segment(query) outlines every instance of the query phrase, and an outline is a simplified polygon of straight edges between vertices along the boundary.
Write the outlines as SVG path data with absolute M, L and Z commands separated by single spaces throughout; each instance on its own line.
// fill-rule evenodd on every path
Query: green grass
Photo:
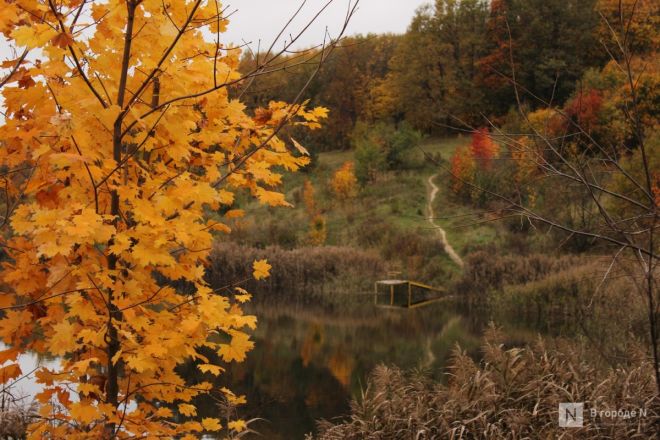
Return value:
M 327 245 L 365 247 L 365 236 L 373 236 L 376 241 L 382 238 L 386 244 L 374 244 L 375 248 L 381 245 L 383 256 L 401 261 L 392 261 L 392 267 L 410 265 L 411 254 L 422 248 L 414 265 L 420 274 L 427 272 L 455 273 L 459 270 L 441 250 L 435 231 L 428 222 L 426 210 L 428 191 L 427 178 L 437 173 L 435 181 L 440 190 L 433 205 L 437 221 L 446 230 L 450 242 L 461 256 L 476 246 L 486 244 L 497 240 L 497 225 L 490 223 L 471 225 L 484 220 L 474 209 L 453 200 L 450 189 L 450 177 L 436 162 L 445 167 L 457 147 L 469 143 L 468 137 L 454 138 L 427 139 L 413 153 L 413 168 L 383 173 L 377 181 L 360 188 L 357 198 L 341 202 L 335 199 L 329 187 L 329 182 L 334 172 L 346 162 L 353 160 L 353 151 L 341 151 L 322 153 L 317 157 L 317 163 L 307 171 L 286 175 L 282 189 L 294 207 L 272 209 L 246 199 L 244 207 L 249 213 L 248 217 L 256 220 L 238 240 L 262 244 L 303 245 L 310 223 L 301 195 L 304 182 L 309 179 L 314 187 L 317 207 L 326 219 Z M 425 153 L 433 157 L 433 161 L 425 159 Z M 399 252 L 405 259 L 398 259 Z M 396 249 L 408 246 L 412 249 Z
M 429 154 L 439 154 L 443 159 L 448 161 L 458 146 L 469 144 L 470 141 L 468 137 L 456 136 L 458 137 L 438 138 L 431 138 L 426 140 L 419 146 L 420 154 L 423 155 L 423 152 Z

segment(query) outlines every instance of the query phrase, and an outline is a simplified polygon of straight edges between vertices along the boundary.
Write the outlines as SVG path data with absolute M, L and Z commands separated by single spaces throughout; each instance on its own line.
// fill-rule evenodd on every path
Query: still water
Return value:
M 249 404 L 238 411 L 243 419 L 262 418 L 250 426 L 266 439 L 302 439 L 306 433 L 313 432 L 318 419 L 337 420 L 350 413 L 350 402 L 365 389 L 368 375 L 379 364 L 394 365 L 407 369 L 424 369 L 441 380 L 442 370 L 457 343 L 466 351 L 478 351 L 483 324 L 460 313 L 451 302 L 436 303 L 417 309 L 383 309 L 366 302 L 334 310 L 311 310 L 299 304 L 277 310 L 267 307 L 258 307 L 251 311 L 259 316 L 259 324 L 254 337 L 256 345 L 244 363 L 232 365 L 222 379 L 235 391 L 246 395 Z M 210 404 L 205 410 L 213 413 Z
M 215 385 L 225 386 L 247 397 L 248 404 L 239 408 L 237 415 L 245 420 L 258 419 L 249 426 L 261 435 L 247 438 L 296 440 L 315 430 L 316 421 L 322 419 L 336 421 L 349 414 L 351 400 L 359 396 L 366 387 L 368 375 L 378 364 L 395 365 L 405 369 L 424 369 L 439 380 L 443 379 L 442 371 L 457 343 L 464 349 L 477 355 L 484 322 L 471 313 L 461 313 L 451 301 L 435 303 L 418 309 L 388 309 L 376 307 L 366 298 L 363 302 L 352 298 L 338 305 L 322 307 L 294 303 L 286 305 L 257 305 L 249 312 L 258 315 L 259 323 L 254 335 L 255 347 L 243 363 L 231 365 Z M 23 371 L 27 373 L 38 366 L 56 367 L 59 361 L 41 359 L 30 353 L 19 358 Z M 32 396 L 40 389 L 31 373 L 19 382 L 15 390 L 22 396 Z M 221 410 L 211 401 L 201 402 L 200 415 L 204 417 L 222 417 Z M 192 365 L 181 372 L 188 378 L 199 373 Z

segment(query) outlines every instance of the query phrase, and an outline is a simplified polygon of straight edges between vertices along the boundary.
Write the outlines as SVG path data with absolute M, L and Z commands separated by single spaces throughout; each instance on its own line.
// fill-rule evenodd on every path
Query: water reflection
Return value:
M 301 439 L 315 428 L 315 422 L 321 419 L 334 420 L 349 415 L 351 398 L 358 397 L 365 386 L 368 374 L 380 363 L 393 364 L 406 369 L 418 368 L 427 370 L 442 381 L 442 370 L 456 344 L 476 355 L 479 346 L 483 323 L 472 314 L 461 314 L 451 302 L 436 303 L 416 310 L 404 309 L 397 310 L 378 308 L 367 301 L 352 300 L 321 307 L 299 303 L 283 306 L 279 303 L 255 305 L 251 311 L 259 317 L 259 324 L 254 336 L 255 348 L 244 363 L 230 365 L 226 373 L 218 377 L 217 387 L 225 386 L 247 397 L 248 405 L 240 409 L 239 415 L 245 419 L 260 418 L 250 426 L 267 439 Z M 22 372 L 28 372 L 40 365 L 56 368 L 58 361 L 40 359 L 32 353 L 20 356 Z M 32 375 L 16 383 L 21 395 L 34 396 L 39 390 Z M 201 417 L 217 417 L 220 411 L 211 400 L 202 402 Z M 192 364 L 182 369 L 183 375 L 192 379 L 200 373 Z
M 232 365 L 221 378 L 221 384 L 247 396 L 248 406 L 242 409 L 240 415 L 244 418 L 265 418 L 252 425 L 265 439 L 300 439 L 314 429 L 316 420 L 346 417 L 350 410 L 349 405 L 352 398 L 357 397 L 365 386 L 368 373 L 379 363 L 392 364 L 405 368 L 421 368 L 429 370 L 441 380 L 441 369 L 446 363 L 453 347 L 459 342 L 464 349 L 474 351 L 479 347 L 481 330 L 475 323 L 464 318 L 450 302 L 444 302 L 413 310 L 393 310 L 377 308 L 370 304 L 360 304 L 333 310 L 313 310 L 297 305 L 275 310 L 271 307 L 257 306 L 253 312 L 259 316 L 259 325 L 255 335 L 256 346 L 244 363 Z M 208 401 L 203 412 L 211 416 L 217 409 Z

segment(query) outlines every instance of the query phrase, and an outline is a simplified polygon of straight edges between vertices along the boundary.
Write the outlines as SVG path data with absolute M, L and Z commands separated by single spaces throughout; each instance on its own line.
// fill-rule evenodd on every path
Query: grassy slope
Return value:
M 454 200 L 451 196 L 450 182 L 451 178 L 445 170 L 440 170 L 435 180 L 436 185 L 440 188 L 434 204 L 434 212 L 437 222 L 445 229 L 449 241 L 459 254 L 463 256 L 476 246 L 494 242 L 498 239 L 498 225 L 492 222 L 484 223 L 484 218 L 472 207 Z M 447 166 L 450 159 L 457 147 L 471 142 L 466 138 L 452 138 L 439 141 L 435 140 L 421 147 L 427 152 L 439 154 Z
M 414 169 L 392 171 L 381 176 L 378 181 L 361 188 L 356 199 L 341 203 L 334 199 L 328 188 L 332 174 L 345 162 L 353 160 L 353 151 L 321 153 L 311 171 L 286 176 L 283 187 L 288 200 L 295 204 L 294 208 L 269 209 L 252 202 L 247 204 L 250 219 L 268 219 L 258 224 L 245 225 L 243 233 L 236 234 L 236 240 L 252 244 L 278 244 L 290 247 L 304 245 L 309 222 L 301 196 L 304 180 L 310 179 L 315 189 L 316 204 L 326 219 L 328 237 L 325 244 L 359 247 L 365 247 L 365 237 L 373 235 L 375 239 L 394 230 L 402 234 L 412 234 L 433 251 L 420 253 L 416 266 L 433 265 L 450 274 L 459 270 L 444 253 L 439 244 L 434 245 L 435 232 L 427 222 L 425 208 L 428 195 L 427 178 L 438 172 L 435 182 L 441 188 L 434 205 L 435 214 L 458 253 L 463 255 L 476 245 L 494 241 L 497 237 L 497 225 L 489 223 L 476 226 L 469 225 L 480 221 L 474 210 L 451 200 L 447 173 L 424 158 L 424 151 L 446 165 L 457 146 L 470 142 L 467 138 L 451 138 L 426 140 L 414 153 Z M 407 240 L 399 238 L 399 242 L 386 244 L 374 243 L 374 247 L 380 247 L 385 258 L 390 260 L 397 255 L 396 247 L 407 246 Z M 409 263 L 400 261 L 392 264 L 392 268 L 404 270 Z M 419 247 L 418 243 L 409 245 Z

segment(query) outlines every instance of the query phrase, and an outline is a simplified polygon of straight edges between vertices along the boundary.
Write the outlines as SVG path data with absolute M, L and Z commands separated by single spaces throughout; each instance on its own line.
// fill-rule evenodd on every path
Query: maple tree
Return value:
M 243 214 L 233 207 L 235 191 L 244 190 L 271 207 L 289 205 L 277 190 L 281 169 L 293 172 L 309 162 L 306 152 L 295 140 L 290 143 L 278 136 L 287 123 L 315 129 L 328 112 L 324 108 L 309 109 L 298 97 L 290 103 L 272 102 L 250 115 L 231 89 L 276 68 L 272 64 L 288 50 L 295 38 L 280 51 L 269 51 L 250 73 L 238 73 L 240 50 L 223 45 L 221 37 L 228 23 L 223 7 L 216 1 L 109 0 L 101 3 L 84 0 L 0 0 L 0 31 L 19 55 L 2 65 L 9 73 L 1 82 L 5 121 L 0 127 L 0 164 L 3 173 L 6 233 L 1 244 L 7 256 L 2 267 L 0 339 L 9 347 L 0 352 L 3 382 L 21 377 L 18 355 L 30 351 L 61 357 L 59 369 L 40 368 L 35 374 L 43 389 L 37 396 L 40 416 L 30 427 L 31 438 L 196 438 L 204 431 L 219 431 L 225 422 L 213 417 L 197 421 L 193 399 L 212 392 L 233 403 L 243 401 L 228 390 L 215 390 L 208 381 L 192 381 L 177 374 L 176 366 L 192 361 L 210 379 L 225 370 L 205 354 L 213 350 L 222 362 L 242 361 L 253 344 L 248 331 L 256 326 L 256 317 L 245 314 L 240 305 L 251 297 L 239 287 L 231 298 L 214 291 L 204 279 L 205 267 L 215 232 L 230 232 L 225 222 L 208 220 L 208 212 L 219 211 L 228 219 Z M 267 278 L 271 266 L 265 261 L 254 262 L 254 278 Z M 233 419 L 225 427 L 236 432 L 245 429 L 245 422 Z M 190 287 L 185 292 L 175 286 L 183 283 Z
M 576 119 L 578 124 L 588 132 L 591 132 L 598 122 L 599 113 L 603 105 L 603 98 L 598 91 L 593 89 L 588 91 L 579 91 L 575 97 L 566 104 L 566 113 Z
M 474 129 L 470 145 L 458 147 L 450 159 L 450 173 L 452 177 L 452 190 L 457 194 L 466 193 L 470 193 L 478 171 L 490 171 L 493 165 L 493 161 L 499 154 L 499 146 L 493 140 L 488 128 Z

